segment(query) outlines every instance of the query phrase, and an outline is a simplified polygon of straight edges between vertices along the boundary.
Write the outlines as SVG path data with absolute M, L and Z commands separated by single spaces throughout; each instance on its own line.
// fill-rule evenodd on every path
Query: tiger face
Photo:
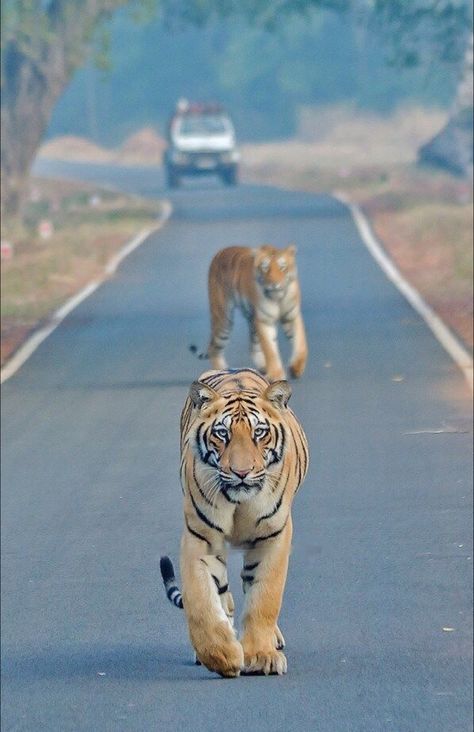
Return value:
M 269 245 L 264 245 L 259 248 L 254 250 L 254 265 L 256 280 L 266 297 L 273 300 L 280 300 L 285 296 L 289 283 L 296 278 L 296 266 L 295 262 L 296 246 L 293 244 L 283 249 L 279 249 Z
M 209 483 L 213 491 L 218 488 L 229 500 L 239 502 L 247 500 L 264 488 L 267 478 L 278 469 L 278 465 L 283 459 L 285 440 L 284 413 L 292 390 L 286 381 L 273 382 L 259 397 L 244 390 L 233 395 L 231 399 L 217 392 L 207 384 L 197 381 L 192 384 L 190 394 L 195 413 L 194 441 L 194 452 L 199 459 L 211 472 Z

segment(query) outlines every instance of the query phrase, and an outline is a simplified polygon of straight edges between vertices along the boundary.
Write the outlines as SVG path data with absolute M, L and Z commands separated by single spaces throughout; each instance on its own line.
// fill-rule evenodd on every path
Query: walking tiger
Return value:
M 286 579 L 292 534 L 291 508 L 293 499 L 307 472 L 309 458 L 307 441 L 301 425 L 288 405 L 291 389 L 287 381 L 270 382 L 254 369 L 206 371 L 192 384 L 181 415 L 181 481 L 184 497 L 184 523 L 180 562 L 182 594 L 178 587 L 170 558 L 161 557 L 161 571 L 168 598 L 175 606 L 184 608 L 191 640 L 198 660 L 209 669 L 227 677 L 238 676 L 240 672 L 284 674 L 288 667 L 282 650 L 285 644 L 277 624 Z M 245 598 L 242 637 L 238 640 L 233 626 L 234 604 L 228 584 L 226 560 L 228 543 L 245 551 L 241 576 Z
M 307 359 L 307 344 L 300 304 L 301 296 L 295 259 L 296 249 L 295 244 L 281 250 L 266 244 L 256 249 L 234 246 L 220 250 L 212 260 L 209 271 L 208 285 L 211 325 L 211 335 L 207 353 L 203 357 L 209 358 L 214 369 L 224 369 L 228 367 L 223 353 L 232 329 L 234 309 L 239 308 L 248 322 L 250 334 L 250 350 L 254 365 L 272 381 L 284 379 L 285 373 L 278 347 L 277 329 L 280 322 L 286 335 L 292 342 L 292 352 L 289 367 L 292 376 L 298 378 L 304 373 Z

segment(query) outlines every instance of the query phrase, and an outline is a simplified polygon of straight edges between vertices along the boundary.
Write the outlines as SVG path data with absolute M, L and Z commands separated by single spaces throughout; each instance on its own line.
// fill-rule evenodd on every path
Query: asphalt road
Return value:
M 379 270 L 364 247 L 345 208 L 329 197 L 291 193 L 266 187 L 240 186 L 231 190 L 212 182 L 187 186 L 172 196 L 175 211 L 171 220 L 122 264 L 117 274 L 77 308 L 2 388 L 2 540 L 3 546 L 2 597 L 2 729 L 32 732 L 222 730 L 349 732 L 471 732 L 471 692 L 471 434 L 468 393 L 462 376 L 420 319 Z M 307 430 L 312 458 L 310 473 L 294 504 L 294 544 L 280 625 L 287 640 L 288 674 L 284 677 L 245 677 L 226 681 L 193 664 L 182 613 L 168 604 L 159 579 L 158 557 L 165 551 L 177 559 L 181 526 L 181 497 L 178 479 L 178 419 L 189 384 L 204 368 L 188 351 L 189 343 L 205 346 L 208 334 L 206 271 L 212 255 L 224 245 L 257 243 L 297 244 L 310 358 L 306 374 L 294 387 L 292 405 Z M 146 195 L 163 195 L 160 179 L 154 170 L 68 169 Z M 248 365 L 245 327 L 238 322 L 228 355 L 233 366 Z M 239 599 L 239 554 L 232 555 L 231 581 Z

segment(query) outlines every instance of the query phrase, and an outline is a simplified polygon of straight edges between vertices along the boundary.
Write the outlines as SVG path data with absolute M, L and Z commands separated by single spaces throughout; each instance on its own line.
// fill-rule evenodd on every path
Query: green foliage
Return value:
M 1 44 L 2 54 L 9 44 L 14 43 L 17 48 L 28 57 L 37 57 L 43 44 L 52 43 L 54 39 L 54 32 L 49 15 L 43 10 L 42 3 L 37 0 L 3 0 L 1 7 Z
M 391 109 L 400 99 L 411 98 L 444 103 L 452 96 L 454 72 L 445 65 L 459 63 L 472 12 L 469 0 L 2 0 L 2 105 L 13 120 L 23 113 L 13 109 L 23 93 L 23 105 L 34 89 L 25 78 L 40 79 L 35 104 L 41 115 L 35 132 L 32 114 L 25 122 L 24 137 L 31 149 L 21 165 L 29 164 L 56 100 L 75 72 L 90 58 L 98 68 L 86 67 L 63 97 L 50 127 L 51 132 L 72 132 L 89 135 L 101 142 L 114 143 L 141 124 L 164 125 L 178 95 L 196 99 L 219 98 L 231 108 L 240 133 L 247 138 L 292 134 L 300 106 L 345 101 L 379 110 Z M 390 48 L 390 61 L 398 67 L 397 71 L 386 68 L 386 46 Z M 9 127 L 11 138 L 18 137 L 16 123 Z M 31 75 L 21 73 L 29 64 Z
M 330 104 L 344 102 L 381 112 L 389 111 L 404 99 L 442 105 L 450 102 L 455 86 L 455 69 L 437 64 L 435 55 L 414 69 L 394 69 L 387 66 L 385 37 L 375 31 L 368 21 L 363 22 L 350 13 L 340 14 L 312 9 L 289 19 L 271 31 L 248 23 L 243 17 L 211 21 L 201 30 L 192 26 L 171 30 L 163 27 L 162 16 L 145 25 L 133 25 L 127 12 L 118 13 L 112 25 L 111 36 L 112 71 L 105 77 L 89 68 L 79 73 L 57 109 L 50 130 L 51 134 L 73 133 L 91 136 L 103 144 L 116 144 L 138 127 L 151 124 L 164 130 L 168 116 L 178 97 L 185 96 L 191 99 L 219 99 L 230 108 L 241 138 L 256 139 L 291 135 L 295 129 L 299 107 L 306 105 Z
M 373 0 L 374 17 L 379 29 L 384 33 L 390 44 L 390 62 L 399 67 L 412 67 L 422 63 L 434 54 L 440 63 L 459 63 L 463 57 L 467 37 L 472 26 L 472 1 L 466 0 Z
M 155 0 L 2 0 L 1 48 L 2 52 L 2 59 L 9 50 L 14 49 L 16 53 L 40 65 L 45 61 L 48 49 L 61 47 L 64 54 L 65 69 L 73 70 L 80 66 L 89 57 L 93 55 L 99 67 L 107 67 L 109 37 L 103 24 L 120 8 L 125 5 L 130 6 L 131 11 L 144 17 L 148 20 L 151 16 L 151 6 L 155 7 Z
M 266 30 L 274 30 L 286 23 L 289 18 L 298 15 L 307 15 L 316 8 L 333 10 L 339 12 L 344 12 L 350 8 L 353 0 L 195 0 L 191 3 L 187 0 L 162 0 L 162 12 L 164 21 L 170 27 L 182 27 L 187 25 L 202 26 L 217 19 L 226 19 L 231 17 L 244 20 L 255 28 L 262 28 Z

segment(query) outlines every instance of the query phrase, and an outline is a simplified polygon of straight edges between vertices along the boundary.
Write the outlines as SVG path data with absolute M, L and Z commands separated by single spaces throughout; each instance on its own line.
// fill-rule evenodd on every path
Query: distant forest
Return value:
M 91 65 L 79 71 L 55 110 L 48 132 L 49 137 L 65 134 L 86 136 L 103 145 L 117 146 L 127 135 L 148 124 L 162 133 L 177 98 L 220 101 L 230 109 L 240 140 L 254 141 L 292 136 L 297 130 L 299 109 L 303 106 L 344 104 L 385 114 L 402 103 L 412 102 L 445 108 L 451 101 L 455 90 L 454 70 L 433 60 L 428 66 L 401 69 L 389 64 L 390 53 L 383 38 L 371 28 L 356 23 L 351 15 L 338 15 L 325 11 L 315 11 L 307 18 L 295 17 L 282 28 L 272 33 L 249 27 L 239 21 L 219 22 L 202 29 L 166 30 L 158 19 L 146 23 L 137 23 L 123 10 L 112 22 L 109 53 L 110 70 L 102 71 Z

